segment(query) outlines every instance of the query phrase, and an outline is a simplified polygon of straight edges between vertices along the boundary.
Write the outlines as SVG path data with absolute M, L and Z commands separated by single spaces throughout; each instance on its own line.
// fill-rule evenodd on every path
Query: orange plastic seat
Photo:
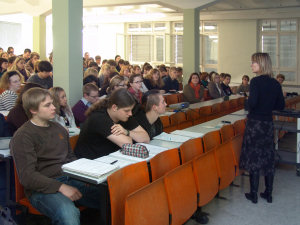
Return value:
M 219 185 L 219 180 L 217 167 L 214 154 L 215 149 L 197 157 L 193 160 L 193 170 L 195 178 L 198 196 L 198 206 L 201 207 L 205 205 L 211 201 L 216 195 L 218 193 Z
M 172 171 L 165 175 L 164 180 L 168 199 L 169 211 L 172 217 L 171 221 L 171 225 L 181 225 L 187 221 L 194 213 L 197 209 L 197 195 L 196 186 L 191 163 L 187 163 L 176 168 Z
M 70 145 L 72 149 L 73 150 L 74 150 L 79 137 L 79 135 L 76 135 L 69 138 Z
M 221 127 L 220 131 L 221 139 L 222 143 L 226 142 L 232 139 L 230 138 L 233 138 L 235 133 L 234 134 L 234 130 L 233 125 L 229 124 L 227 125 L 225 125 Z
M 15 184 L 16 202 L 17 203 L 21 205 L 26 207 L 28 211 L 28 213 L 36 215 L 42 215 L 38 210 L 33 207 L 28 199 L 25 195 L 24 190 L 24 188 L 20 182 L 18 176 L 17 171 L 15 166 L 14 166 Z M 17 215 L 19 213 L 21 213 L 17 211 Z
M 129 195 L 126 200 L 125 207 L 125 225 L 169 225 L 169 215 L 168 202 L 166 193 L 163 179 L 159 179 L 149 184 L 135 192 Z
M 165 95 L 167 105 L 175 104 L 178 103 L 178 95 L 176 94 L 171 94 L 169 95 Z
M 235 177 L 236 172 L 235 164 L 231 148 L 231 143 L 230 141 L 218 146 L 215 150 L 215 154 L 218 171 L 219 176 L 220 180 L 219 185 L 219 190 L 225 189 L 227 187 L 232 183 Z
M 244 107 L 245 97 L 241 97 L 237 99 L 238 103 L 238 107 L 241 108 L 243 108 Z
M 175 149 L 171 149 L 160 153 L 151 159 L 150 160 L 150 164 L 152 177 L 152 181 L 153 181 L 163 176 L 168 172 L 177 167 L 180 165 L 180 161 L 178 149 L 176 147 Z
M 229 113 L 230 113 L 230 106 L 229 101 L 225 101 L 221 102 L 221 115 L 225 115 Z
M 197 124 L 201 123 L 200 118 L 199 109 L 190 109 L 186 111 L 187 120 L 189 121 L 193 121 L 192 122 L 193 125 L 197 125 Z
M 193 125 L 192 121 L 188 121 L 186 116 L 185 112 L 177 112 L 173 114 L 170 117 L 170 122 L 171 126 L 176 126 L 176 128 L 180 130 L 180 129 L 184 129 L 192 126 Z
M 204 106 L 199 108 L 200 120 L 201 118 L 203 122 L 205 122 L 209 120 L 209 116 L 211 115 L 212 111 L 212 106 Z
M 170 125 L 170 121 L 169 116 L 160 116 L 160 119 L 163 125 L 163 128 L 169 127 Z
M 221 144 L 221 141 L 220 134 L 219 130 L 215 130 L 217 131 L 212 131 L 205 134 L 202 139 L 203 140 L 204 152 L 207 152 L 215 148 Z
M 242 134 L 243 136 L 245 129 L 246 125 L 245 124 L 245 119 L 241 120 L 238 120 L 233 123 L 233 127 L 234 129 L 235 135 Z
M 184 100 L 183 93 L 179 93 L 177 94 L 178 100 L 178 102 L 184 102 Z
M 231 99 L 230 101 L 229 99 L 230 111 L 233 112 L 238 110 L 238 99 Z
M 196 139 L 191 139 L 183 143 L 180 147 L 180 151 L 181 155 L 182 163 L 185 163 L 189 161 L 202 154 L 203 154 L 203 146 L 202 139 L 200 138 L 194 138 Z
M 209 117 L 209 120 L 211 120 L 215 119 L 219 117 L 221 113 L 221 103 L 216 103 L 212 105 L 211 108 L 212 109 L 211 114 Z
M 236 176 L 240 175 L 239 164 L 241 152 L 243 140 L 243 135 L 240 134 L 236 136 L 231 140 L 231 148 L 234 158 L 234 160 L 236 168 Z
M 143 187 L 149 183 L 149 174 L 146 160 L 138 163 L 127 166 L 119 170 L 108 176 L 107 180 L 110 197 L 111 209 L 111 225 L 123 225 L 125 222 L 125 202 L 127 195 Z

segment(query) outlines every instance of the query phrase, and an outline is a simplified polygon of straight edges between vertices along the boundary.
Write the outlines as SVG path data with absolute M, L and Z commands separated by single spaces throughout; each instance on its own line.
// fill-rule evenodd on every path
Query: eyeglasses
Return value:
M 136 81 L 132 83 L 137 83 L 138 84 L 144 82 L 142 81 Z

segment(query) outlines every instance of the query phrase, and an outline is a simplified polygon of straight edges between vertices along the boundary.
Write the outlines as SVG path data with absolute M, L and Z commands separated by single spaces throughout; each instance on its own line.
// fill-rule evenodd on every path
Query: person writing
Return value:
M 99 189 L 94 186 L 87 186 L 86 184 L 63 175 L 61 168 L 63 164 L 70 162 L 76 159 L 69 144 L 69 136 L 67 130 L 59 124 L 51 121 L 56 114 L 52 99 L 48 90 L 37 88 L 31 88 L 23 94 L 22 100 L 24 109 L 30 119 L 17 130 L 10 143 L 11 154 L 13 157 L 20 182 L 24 187 L 26 196 L 30 202 L 37 210 L 51 219 L 53 224 L 62 225 L 80 225 L 80 214 L 79 210 L 74 203 L 78 203 L 93 208 L 100 209 L 100 194 Z
M 96 103 L 88 109 L 86 121 L 82 124 L 79 136 L 75 149 L 75 153 L 78 158 L 83 158 L 94 159 L 111 153 L 121 148 L 123 144 L 127 143 L 140 142 L 149 143 L 150 139 L 147 133 L 136 121 L 132 116 L 132 110 L 135 105 L 135 99 L 125 88 L 121 88 L 112 92 L 109 97 L 101 100 Z
M 259 183 L 259 175 L 265 175 L 265 191 L 259 195 L 270 203 L 272 202 L 272 193 L 275 168 L 274 137 L 274 131 L 272 115 L 272 110 L 283 110 L 285 103 L 281 87 L 278 81 L 272 78 L 272 64 L 269 54 L 265 53 L 254 53 L 251 58 L 252 62 L 251 66 L 252 70 L 257 76 L 252 79 L 250 85 L 250 95 L 248 99 L 249 109 L 248 118 L 244 135 L 240 160 L 240 168 L 249 172 L 250 184 L 250 193 L 245 193 L 245 197 L 253 203 L 258 203 L 257 194 Z

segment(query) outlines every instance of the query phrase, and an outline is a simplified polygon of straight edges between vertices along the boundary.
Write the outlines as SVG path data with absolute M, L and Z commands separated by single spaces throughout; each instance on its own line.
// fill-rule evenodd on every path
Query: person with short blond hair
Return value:
M 48 90 L 39 88 L 32 88 L 24 93 L 22 100 L 24 109 L 30 119 L 20 127 L 15 133 L 10 143 L 11 154 L 13 158 L 20 182 L 24 188 L 25 194 L 34 208 L 51 219 L 53 224 L 62 225 L 80 225 L 80 211 L 74 204 L 79 204 L 98 209 L 100 208 L 100 194 L 99 189 L 93 186 L 88 186 L 84 183 L 70 178 L 64 175 L 61 168 L 63 164 L 70 162 L 76 159 L 71 148 L 69 141 L 69 135 L 66 129 L 58 123 L 50 121 L 55 118 L 55 106 Z

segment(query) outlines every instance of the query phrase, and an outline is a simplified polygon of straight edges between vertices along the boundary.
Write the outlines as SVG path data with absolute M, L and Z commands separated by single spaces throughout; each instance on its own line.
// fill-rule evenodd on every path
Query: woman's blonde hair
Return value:
M 257 52 L 259 53 L 254 53 L 251 57 L 252 63 L 255 62 L 259 65 L 259 67 L 260 71 L 259 71 L 258 75 L 270 75 L 268 76 L 273 77 L 272 66 L 272 62 L 270 57 L 268 53 L 263 53 Z
M 111 70 L 111 66 L 109 64 L 105 64 L 101 66 L 101 69 L 99 73 L 99 76 L 103 75 L 103 74 L 105 70 L 109 70 L 110 71 Z
M 145 78 L 150 80 L 151 85 L 153 86 L 157 85 L 160 89 L 161 88 L 164 86 L 164 82 L 161 77 L 160 74 L 159 70 L 157 69 L 151 69 L 149 73 L 150 74 L 147 74 Z M 158 73 L 159 79 L 156 81 L 155 82 L 153 78 L 153 74 L 157 73 Z
M 82 78 L 85 78 L 90 75 L 95 75 L 93 76 L 98 77 L 98 71 L 95 69 L 91 67 L 87 69 L 84 73 L 84 77 Z
M 19 67 L 18 69 L 17 65 L 20 61 L 24 61 L 25 64 L 25 60 L 22 56 L 18 56 L 14 61 L 12 65 L 8 71 L 17 70 L 19 71 Z M 24 70 L 26 71 L 27 77 L 30 77 L 30 75 L 29 71 L 26 70 L 24 65 Z M 22 76 L 23 78 L 23 75 Z
M 20 79 L 20 81 L 22 84 L 24 80 L 23 77 L 20 72 L 16 70 L 11 70 L 13 71 L 9 71 L 5 72 L 1 78 L 0 84 L 0 88 L 5 89 L 3 90 L 8 90 L 9 88 L 10 80 L 9 80 L 11 76 L 18 75 Z
M 117 75 L 113 77 L 110 81 L 109 86 L 107 90 L 108 95 L 109 94 L 113 91 L 114 91 L 115 87 L 119 85 L 121 82 L 125 82 L 125 78 L 123 76 Z
M 128 66 L 123 65 L 121 68 L 120 73 L 121 76 L 124 76 L 124 71 L 127 69 L 129 72 L 130 74 L 130 67 Z
M 69 106 L 68 107 L 68 103 L 66 107 L 62 107 L 60 104 L 60 100 L 59 96 L 61 92 L 65 92 L 63 88 L 59 87 L 54 87 L 49 90 L 49 91 L 53 100 L 53 104 L 55 107 L 56 114 L 60 115 L 60 111 L 61 109 L 67 114 L 71 114 L 71 110 Z

